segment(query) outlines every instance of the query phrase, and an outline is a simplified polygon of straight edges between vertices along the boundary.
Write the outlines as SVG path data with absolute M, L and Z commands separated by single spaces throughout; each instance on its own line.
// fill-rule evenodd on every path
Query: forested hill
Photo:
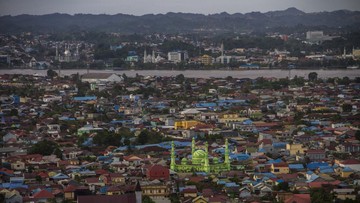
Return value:
M 77 14 L 73 15 L 54 13 L 56 14 L 39 15 L 0 16 L 0 33 L 36 32 L 41 33 L 73 31 L 97 31 L 127 33 L 152 33 L 156 32 L 167 33 L 176 33 L 183 32 L 187 33 L 200 32 L 235 32 L 262 31 L 282 27 L 294 28 L 299 27 L 319 27 L 337 28 L 360 29 L 360 11 L 352 11 L 342 10 L 330 12 L 305 13 L 295 8 L 290 8 L 282 11 L 275 11 L 263 13 L 258 12 L 254 12 L 243 14 L 239 13 L 231 14 L 225 13 L 206 15 L 201 14 L 175 13 L 159 14 L 155 15 L 151 14 L 140 16 L 127 15 L 123 14 L 109 15 Z

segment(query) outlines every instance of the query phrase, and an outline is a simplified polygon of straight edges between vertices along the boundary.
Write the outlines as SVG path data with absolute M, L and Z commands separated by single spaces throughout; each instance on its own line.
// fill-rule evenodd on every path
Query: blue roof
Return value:
M 235 187 L 240 186 L 234 182 L 227 182 L 229 183 L 225 183 L 225 187 Z
M 341 171 L 346 172 L 353 172 L 353 170 L 351 168 L 347 167 L 346 167 Z
M 254 175 L 261 175 L 266 176 L 270 178 L 276 178 L 276 176 L 272 173 L 254 173 Z
M 329 166 L 329 164 L 325 162 L 312 162 L 308 164 L 307 165 L 306 167 L 311 170 L 314 170 L 320 167 L 321 166 Z
M 59 173 L 51 177 L 53 179 L 67 179 L 70 177 L 66 175 L 61 173 Z
M 304 169 L 304 168 L 303 164 L 289 164 L 289 169 L 300 170 Z
M 101 194 L 105 194 L 107 192 L 108 186 L 104 186 L 99 189 L 101 190 L 99 190 Z
M 199 102 L 201 103 L 197 103 L 196 102 L 195 107 L 199 107 L 197 108 L 202 107 L 216 107 L 217 105 L 217 104 L 212 102 L 210 103 L 211 102 L 207 103 Z
M 267 164 L 278 163 L 282 162 L 282 160 L 278 158 L 278 159 L 273 160 L 275 159 L 273 159 L 266 162 Z
M 241 161 L 248 160 L 250 157 L 250 155 L 246 154 L 231 154 L 230 157 L 230 159 L 235 160 Z
M 274 142 L 273 145 L 273 147 L 278 148 L 285 148 L 287 143 L 283 142 Z
M 19 183 L 2 183 L 1 185 L 0 183 L 0 188 L 13 189 L 19 188 L 23 188 L 27 189 L 28 187 L 28 185 L 26 185 Z
M 98 98 L 95 96 L 84 96 L 80 97 L 74 97 L 73 100 L 76 101 L 88 101 L 95 100 Z

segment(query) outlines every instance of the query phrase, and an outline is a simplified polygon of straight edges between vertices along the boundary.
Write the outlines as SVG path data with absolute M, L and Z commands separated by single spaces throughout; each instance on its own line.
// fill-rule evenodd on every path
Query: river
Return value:
M 183 71 L 173 70 L 126 70 L 122 71 L 114 70 L 90 70 L 89 73 L 115 73 L 121 75 L 125 73 L 128 76 L 133 77 L 137 74 L 145 76 L 174 76 L 182 74 L 186 77 L 193 78 L 209 78 L 213 77 L 218 78 L 225 78 L 229 76 L 236 78 L 247 78 L 268 77 L 281 78 L 290 77 L 291 78 L 295 76 L 307 78 L 310 72 L 318 72 L 318 78 L 341 77 L 347 77 L 351 78 L 360 77 L 360 69 L 337 69 L 327 70 L 321 69 L 317 70 L 293 69 L 289 72 L 288 70 L 272 69 L 261 69 L 259 70 L 187 70 Z M 21 69 L 0 69 L 0 74 L 19 74 L 32 75 L 36 74 L 42 76 L 46 75 L 47 70 Z M 79 73 L 80 75 L 87 73 L 87 69 L 66 69 L 61 71 L 61 75 L 69 75 Z

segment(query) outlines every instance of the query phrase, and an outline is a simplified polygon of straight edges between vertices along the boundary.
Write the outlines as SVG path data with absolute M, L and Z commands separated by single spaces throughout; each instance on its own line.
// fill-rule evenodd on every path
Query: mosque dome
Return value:
M 193 155 L 193 158 L 200 159 L 201 159 L 205 158 L 206 154 L 207 153 L 203 150 L 196 150 Z
M 193 153 L 192 158 L 192 163 L 195 164 L 201 164 L 203 163 L 205 159 L 207 154 L 206 153 L 204 150 L 197 150 Z
M 217 164 L 218 162 L 219 164 L 219 159 L 216 157 L 213 158 L 213 163 Z
M 65 50 L 64 55 L 66 56 L 70 56 L 71 54 L 70 50 Z
M 185 157 L 181 159 L 181 164 L 187 164 L 188 161 L 187 158 L 185 158 Z

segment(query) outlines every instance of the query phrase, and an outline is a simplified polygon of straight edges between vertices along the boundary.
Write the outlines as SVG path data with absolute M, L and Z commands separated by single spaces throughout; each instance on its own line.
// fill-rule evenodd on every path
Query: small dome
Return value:
M 213 160 L 214 163 L 218 163 L 219 161 L 220 160 L 216 157 L 214 157 Z
M 181 159 L 181 163 L 183 164 L 187 164 L 188 161 L 185 157 Z

